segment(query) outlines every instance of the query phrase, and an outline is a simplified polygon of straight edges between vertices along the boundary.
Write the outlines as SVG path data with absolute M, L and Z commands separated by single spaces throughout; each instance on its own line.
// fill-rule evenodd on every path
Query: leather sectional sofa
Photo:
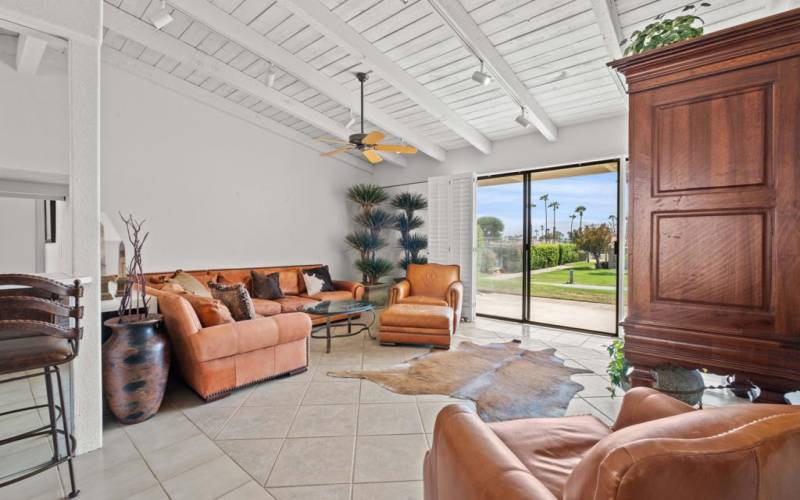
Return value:
M 697 410 L 671 397 L 648 388 L 634 388 L 626 393 L 616 422 L 610 428 L 592 416 L 537 418 L 485 423 L 470 409 L 457 405 L 446 406 L 437 416 L 431 450 L 426 455 L 424 465 L 424 500 L 728 500 L 797 498 L 800 487 L 797 465 L 800 454 L 800 407 L 770 404 L 745 404 Z
M 156 296 L 183 379 L 205 400 L 222 398 L 234 389 L 280 376 L 301 373 L 308 368 L 308 340 L 313 323 L 325 322 L 325 317 L 313 317 L 298 310 L 305 305 L 323 300 L 361 299 L 364 291 L 362 284 L 346 281 L 334 281 L 335 291 L 307 296 L 301 269 L 320 267 L 319 265 L 304 266 L 186 271 L 204 284 L 210 281 L 225 283 L 243 283 L 250 290 L 250 272 L 280 273 L 280 287 L 286 297 L 275 300 L 253 299 L 258 318 L 204 327 L 188 296 L 159 286 L 174 273 L 148 273 L 148 293 Z

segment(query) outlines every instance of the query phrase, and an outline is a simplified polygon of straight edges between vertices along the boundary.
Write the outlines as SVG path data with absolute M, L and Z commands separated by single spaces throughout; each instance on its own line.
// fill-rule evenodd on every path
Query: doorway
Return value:
M 479 177 L 476 192 L 477 218 L 477 266 L 478 270 L 476 308 L 477 314 L 483 316 L 614 335 L 618 332 L 621 283 L 619 269 L 624 262 L 620 257 L 620 159 L 594 162 Z

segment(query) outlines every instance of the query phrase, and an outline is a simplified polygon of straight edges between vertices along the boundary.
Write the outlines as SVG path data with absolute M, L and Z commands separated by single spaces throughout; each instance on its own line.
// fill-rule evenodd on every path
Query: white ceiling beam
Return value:
M 621 47 L 624 37 L 616 6 L 613 0 L 591 0 L 592 6 L 596 16 L 598 24 L 611 60 L 619 59 L 623 57 L 623 52 Z M 618 88 L 623 97 L 627 97 L 627 89 L 621 74 L 609 67 L 608 69 L 614 82 Z M 627 108 L 627 98 L 625 104 Z
M 277 0 L 281 5 L 308 24 L 315 30 L 335 42 L 388 83 L 396 88 L 479 150 L 485 154 L 490 154 L 492 150 L 492 142 L 445 104 L 429 90 L 390 59 L 329 9 L 319 0 Z
M 545 138 L 551 142 L 557 140 L 558 131 L 555 125 L 524 83 L 519 78 L 497 49 L 492 41 L 485 34 L 459 0 L 430 0 L 431 5 L 470 49 L 475 52 L 498 83 L 511 97 L 516 99 L 527 111 L 529 119 Z
M 269 87 L 263 82 L 247 75 L 187 44 L 108 4 L 104 4 L 104 25 L 110 29 L 123 36 L 170 57 L 201 73 L 218 79 L 265 102 L 270 105 L 283 111 L 344 141 L 349 139 L 351 131 L 327 116 Z M 389 162 L 401 166 L 407 166 L 406 159 L 392 153 L 383 157 Z
M 214 31 L 238 44 L 262 58 L 266 59 L 345 107 L 357 112 L 359 108 L 359 96 L 352 93 L 335 81 L 321 73 L 312 66 L 235 18 L 229 15 L 206 0 L 169 0 L 171 5 Z M 415 146 L 421 151 L 439 161 L 444 161 L 446 156 L 445 150 L 419 132 L 403 124 L 386 113 L 371 106 L 365 106 L 365 118 L 381 128 Z
M 119 69 L 150 81 L 157 85 L 202 103 L 234 117 L 238 118 L 318 152 L 322 153 L 330 150 L 327 146 L 292 128 L 281 124 L 256 112 L 238 105 L 216 94 L 207 91 L 186 81 L 143 62 L 132 58 L 105 45 L 102 49 L 102 61 Z M 343 154 L 335 157 L 327 157 L 322 159 L 336 161 L 369 173 L 374 173 L 374 167 L 348 154 Z M 0 169 L 0 179 L 2 176 L 2 169 Z
M 16 60 L 16 68 L 18 72 L 29 75 L 35 75 L 38 69 L 47 46 L 47 41 L 28 34 L 20 34 L 17 41 Z

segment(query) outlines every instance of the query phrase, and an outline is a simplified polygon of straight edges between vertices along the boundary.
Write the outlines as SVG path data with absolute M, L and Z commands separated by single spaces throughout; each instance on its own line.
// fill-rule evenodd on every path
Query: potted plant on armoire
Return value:
M 380 280 L 392 271 L 394 265 L 388 260 L 377 255 L 378 251 L 386 246 L 387 242 L 382 236 L 382 231 L 394 225 L 395 217 L 379 206 L 388 200 L 389 196 L 384 188 L 371 184 L 359 184 L 351 187 L 347 193 L 348 199 L 358 205 L 358 211 L 354 220 L 360 228 L 347 235 L 346 243 L 358 252 L 359 256 L 354 265 L 362 275 L 362 283 L 365 287 L 364 299 L 377 305 L 383 305 L 387 302 L 389 284 Z
M 102 370 L 104 395 L 113 414 L 124 424 L 138 423 L 151 417 L 158 411 L 163 399 L 170 363 L 169 342 L 165 334 L 157 328 L 162 319 L 161 314 L 148 314 L 146 284 L 142 263 L 142 248 L 149 233 L 142 235 L 141 231 L 144 221 L 138 221 L 132 216 L 123 219 L 133 252 L 129 266 L 117 317 L 107 320 L 104 324 L 112 330 L 112 334 L 102 347 Z

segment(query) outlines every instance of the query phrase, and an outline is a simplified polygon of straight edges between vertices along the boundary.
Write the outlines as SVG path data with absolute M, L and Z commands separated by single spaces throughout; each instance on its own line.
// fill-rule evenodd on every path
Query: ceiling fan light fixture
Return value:
M 528 128 L 533 125 L 533 124 L 529 118 L 527 117 L 524 108 L 522 106 L 520 115 L 518 115 L 515 119 L 516 122 L 520 125 L 525 128 Z
M 492 81 L 492 77 L 488 73 L 484 72 L 484 64 L 482 60 L 481 63 L 480 70 L 474 72 L 472 76 L 472 80 L 473 80 L 480 84 L 484 86 L 489 85 Z
M 277 75 L 272 62 L 270 62 L 269 65 L 268 70 L 266 73 L 265 82 L 269 88 L 273 88 L 275 83 L 276 77 Z
M 157 29 L 161 29 L 168 25 L 174 20 L 167 9 L 166 0 L 162 0 L 160 9 L 153 14 L 150 20 Z

